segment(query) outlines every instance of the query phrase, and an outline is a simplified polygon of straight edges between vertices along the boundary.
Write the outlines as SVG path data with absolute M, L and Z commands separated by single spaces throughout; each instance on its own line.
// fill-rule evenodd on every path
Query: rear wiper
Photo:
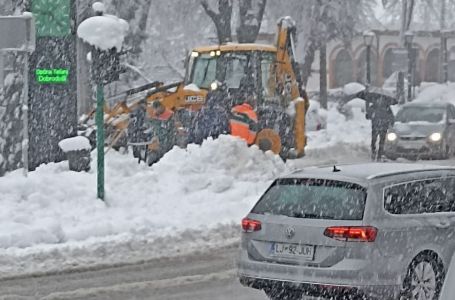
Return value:
M 319 219 L 334 219 L 334 216 L 324 215 L 316 214 L 304 213 L 306 214 L 299 213 L 295 213 L 290 217 L 298 218 L 302 218 Z

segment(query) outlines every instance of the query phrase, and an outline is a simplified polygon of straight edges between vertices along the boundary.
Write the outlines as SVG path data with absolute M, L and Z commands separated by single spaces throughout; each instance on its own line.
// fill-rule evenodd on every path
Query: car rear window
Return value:
M 332 180 L 312 179 L 297 179 L 288 178 L 276 180 L 260 199 L 251 212 L 256 214 L 281 215 L 297 218 L 325 219 L 344 220 L 362 220 L 365 206 L 366 196 L 366 189 L 360 185 L 352 183 Z

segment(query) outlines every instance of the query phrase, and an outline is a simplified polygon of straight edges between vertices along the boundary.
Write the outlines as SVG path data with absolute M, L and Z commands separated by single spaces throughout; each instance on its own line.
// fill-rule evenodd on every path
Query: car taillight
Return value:
M 325 229 L 324 234 L 327 237 L 342 241 L 365 242 L 374 242 L 376 238 L 377 234 L 377 228 L 369 226 L 339 226 L 335 227 L 329 227 Z
M 253 220 L 248 218 L 244 218 L 242 221 L 242 228 L 244 232 L 252 232 L 261 230 L 261 222 L 256 220 Z

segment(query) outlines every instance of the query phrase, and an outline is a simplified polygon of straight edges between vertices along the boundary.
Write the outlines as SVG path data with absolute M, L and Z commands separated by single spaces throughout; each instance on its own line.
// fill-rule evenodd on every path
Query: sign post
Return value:
M 105 6 L 99 2 L 95 2 L 92 6 L 96 15 L 85 20 L 78 26 L 77 33 L 80 38 L 92 46 L 91 57 L 92 64 L 91 69 L 91 75 L 93 80 L 96 84 L 96 94 L 97 100 L 95 121 L 97 129 L 97 197 L 104 202 L 105 194 L 105 186 L 104 177 L 105 173 L 104 162 L 105 155 L 104 148 L 104 85 L 119 79 L 119 53 L 116 51 L 121 49 L 123 41 L 128 30 L 129 26 L 127 22 L 114 16 L 104 16 Z
M 104 86 L 101 78 L 99 77 L 97 81 L 96 98 L 97 98 L 96 115 L 97 137 L 97 197 L 102 200 L 104 200 L 104 138 Z

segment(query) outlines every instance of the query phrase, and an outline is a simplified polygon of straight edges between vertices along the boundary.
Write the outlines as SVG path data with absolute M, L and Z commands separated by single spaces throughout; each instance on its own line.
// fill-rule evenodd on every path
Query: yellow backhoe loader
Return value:
M 246 77 L 251 78 L 249 82 L 256 98 L 256 105 L 255 109 L 258 113 L 259 129 L 256 139 L 256 143 L 262 150 L 270 150 L 286 158 L 299 157 L 303 156 L 306 143 L 305 126 L 305 114 L 309 104 L 302 83 L 295 59 L 295 24 L 293 20 L 287 17 L 279 20 L 277 31 L 276 45 L 248 44 L 231 43 L 220 45 L 197 47 L 189 53 L 186 62 L 186 73 L 184 81 L 168 85 L 156 82 L 130 90 L 115 98 L 108 99 L 108 102 L 117 102 L 110 108 L 105 108 L 105 122 L 107 129 L 107 142 L 110 147 L 123 144 L 129 143 L 127 131 L 135 130 L 130 121 L 130 113 L 140 105 L 145 105 L 148 113 L 153 114 L 151 103 L 158 100 L 168 108 L 173 110 L 180 123 L 180 133 L 191 130 L 191 120 L 195 114 L 204 104 L 207 98 L 222 84 L 229 95 L 235 99 Z M 130 143 L 133 147 L 138 144 Z

